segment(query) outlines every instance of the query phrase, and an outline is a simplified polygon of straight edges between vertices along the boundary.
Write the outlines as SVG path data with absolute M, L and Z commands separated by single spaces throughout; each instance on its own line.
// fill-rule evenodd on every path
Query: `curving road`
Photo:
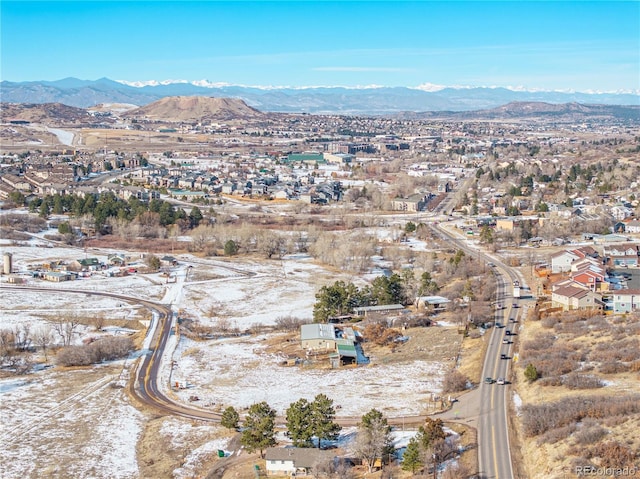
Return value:
M 130 296 L 113 293 L 50 287 L 12 286 L 3 287 L 3 292 L 9 292 L 13 290 L 24 290 L 44 292 L 53 292 L 111 297 L 130 303 L 139 304 L 156 313 L 158 319 L 156 323 L 151 325 L 148 334 L 152 334 L 149 351 L 142 357 L 130 382 L 129 387 L 129 392 L 142 403 L 155 409 L 160 413 L 176 415 L 187 418 L 215 422 L 220 422 L 222 414 L 183 404 L 169 397 L 164 393 L 160 383 L 161 375 L 162 359 L 167 342 L 173 331 L 175 321 L 174 314 L 170 306 L 152 301 Z M 424 424 L 426 416 L 422 415 L 388 418 L 390 425 L 416 426 Z M 336 417 L 335 421 L 343 427 L 356 426 L 362 419 L 358 417 Z M 278 417 L 278 421 L 283 422 L 284 418 Z
M 479 400 L 480 404 L 478 421 L 479 477 L 483 479 L 513 479 L 513 471 L 509 439 L 508 420 L 507 420 L 510 366 L 514 351 L 512 332 L 515 336 L 521 310 L 519 300 L 513 297 L 513 281 L 522 281 L 514 270 L 496 259 L 474 248 L 469 247 L 465 241 L 438 224 L 437 231 L 462 250 L 485 262 L 495 264 L 491 268 L 496 279 L 497 293 L 494 323 L 503 327 L 493 327 L 489 336 L 489 341 L 483 365 L 482 380 L 479 389 Z M 504 386 L 496 382 L 497 378 L 503 378 L 505 382 Z M 484 378 L 491 378 L 494 383 L 486 383 Z M 501 359 L 504 353 L 507 359 Z M 502 341 L 507 339 L 508 343 Z

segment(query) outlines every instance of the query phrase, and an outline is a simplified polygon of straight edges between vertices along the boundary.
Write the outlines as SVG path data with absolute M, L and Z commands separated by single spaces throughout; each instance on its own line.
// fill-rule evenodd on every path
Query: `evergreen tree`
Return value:
M 529 382 L 533 382 L 537 380 L 539 378 L 539 374 L 536 367 L 531 363 L 530 362 L 525 369 L 524 373 L 525 377 Z
M 412 437 L 409 442 L 405 451 L 402 458 L 402 469 L 406 471 L 411 471 L 412 474 L 415 474 L 417 470 L 423 466 L 421 454 L 420 443 L 416 437 Z
M 276 444 L 274 431 L 276 412 L 265 402 L 254 404 L 250 407 L 246 418 L 243 425 L 243 431 L 241 437 L 241 443 L 246 449 L 250 453 L 258 450 L 263 458 L 265 449 Z
M 199 225 L 203 218 L 203 216 L 200 209 L 196 206 L 194 206 L 191 211 L 189 215 L 189 219 L 191 228 L 195 228 Z
M 229 239 L 225 244 L 224 247 L 224 252 L 225 256 L 232 256 L 238 253 L 238 247 L 234 240 Z
M 330 317 L 349 313 L 351 310 L 355 301 L 351 301 L 359 293 L 357 289 L 352 283 L 346 284 L 342 281 L 336 281 L 333 285 L 323 286 L 316 294 L 316 302 L 314 305 L 313 317 L 315 322 L 326 322 Z
M 322 394 L 318 394 L 310 405 L 311 421 L 311 431 L 318 441 L 318 449 L 321 445 L 321 440 L 333 440 L 337 439 L 341 426 L 334 422 L 335 416 L 335 410 L 333 406 L 333 400 Z
M 237 430 L 239 423 L 239 415 L 235 408 L 229 405 L 223 412 L 221 419 L 221 425 L 226 428 L 234 430 Z
M 312 447 L 312 441 L 313 433 L 311 419 L 312 419 L 311 404 L 306 399 L 302 398 L 290 405 L 286 412 L 287 436 L 292 439 L 294 447 Z
M 49 205 L 47 201 L 45 200 L 46 201 L 42 201 L 42 202 L 39 209 L 39 216 L 45 219 L 49 217 L 50 211 Z

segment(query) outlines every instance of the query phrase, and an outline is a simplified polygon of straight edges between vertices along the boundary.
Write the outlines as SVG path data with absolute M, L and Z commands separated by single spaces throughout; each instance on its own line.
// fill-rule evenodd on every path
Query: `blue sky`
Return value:
M 528 89 L 597 91 L 640 90 L 640 2 L 558 2 L 554 1 L 514 2 L 451 1 L 447 2 L 261 2 L 79 1 L 61 2 L 1 0 L 0 4 L 1 20 L 1 79 L 10 81 L 53 80 L 71 76 L 83 79 L 150 80 L 185 79 L 248 85 L 308 86 L 315 85 L 357 85 L 414 86 L 425 84 L 479 86 L 522 86 Z

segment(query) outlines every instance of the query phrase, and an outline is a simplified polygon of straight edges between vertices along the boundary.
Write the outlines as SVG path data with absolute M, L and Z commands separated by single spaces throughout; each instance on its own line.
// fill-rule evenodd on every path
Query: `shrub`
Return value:
M 537 405 L 524 405 L 521 410 L 522 414 L 522 423 L 524 435 L 528 437 L 537 436 L 551 429 L 565 426 L 582 420 L 586 418 L 606 418 L 614 416 L 640 413 L 640 394 L 621 396 L 583 396 L 566 398 L 559 401 Z
M 275 319 L 275 325 L 276 329 L 280 330 L 289 331 L 294 331 L 299 329 L 301 325 L 302 325 L 308 322 L 302 319 L 292 316 L 281 316 Z
M 592 389 L 599 388 L 604 386 L 604 384 L 601 380 L 594 376 L 577 373 L 572 373 L 565 376 L 562 381 L 563 385 L 571 389 Z
M 128 337 L 107 337 L 82 346 L 68 346 L 62 349 L 58 352 L 57 359 L 58 364 L 65 366 L 84 366 L 104 361 L 117 359 L 127 355 L 133 348 L 133 341 Z
M 578 431 L 574 434 L 574 438 L 577 444 L 582 445 L 594 444 L 599 441 L 608 434 L 607 430 L 597 425 L 591 426 L 584 427 Z
M 577 427 L 576 424 L 570 424 L 560 428 L 552 429 L 543 434 L 538 440 L 539 444 L 547 443 L 548 444 L 554 444 L 562 440 L 563 440 L 576 431 Z
M 611 441 L 606 443 L 600 444 L 593 448 L 593 455 L 601 458 L 601 467 L 621 467 L 631 465 L 635 458 L 634 452 L 628 447 L 616 441 Z
M 531 363 L 529 363 L 526 367 L 524 373 L 525 378 L 530 382 L 534 382 L 535 381 L 539 378 L 539 374 L 535 366 Z
M 620 362 L 614 361 L 609 361 L 602 364 L 599 368 L 599 372 L 603 374 L 614 374 L 619 373 L 626 372 L 630 370 L 630 366 Z
M 447 372 L 444 377 L 443 382 L 443 393 L 453 393 L 463 391 L 467 389 L 468 378 L 457 370 L 453 369 Z

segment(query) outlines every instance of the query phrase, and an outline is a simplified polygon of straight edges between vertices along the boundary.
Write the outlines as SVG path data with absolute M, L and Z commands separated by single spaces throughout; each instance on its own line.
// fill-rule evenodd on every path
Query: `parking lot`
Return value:
M 620 268 L 612 271 L 613 275 L 617 276 L 621 276 L 630 277 L 630 279 L 626 279 L 620 278 L 622 280 L 622 284 L 625 289 L 640 289 L 640 268 Z

